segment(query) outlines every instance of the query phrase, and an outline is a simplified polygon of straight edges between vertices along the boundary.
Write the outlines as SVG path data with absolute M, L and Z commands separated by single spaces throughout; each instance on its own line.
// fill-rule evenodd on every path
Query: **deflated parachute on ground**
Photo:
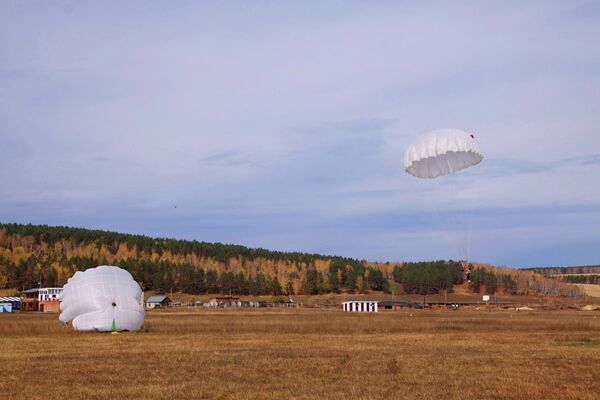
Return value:
M 481 153 L 472 135 L 457 129 L 441 129 L 430 132 L 418 137 L 410 144 L 405 153 L 404 158 L 404 164 L 406 172 L 419 178 L 434 178 L 452 173 L 469 167 L 478 164 L 483 158 Z
M 130 273 L 118 267 L 112 266 L 100 266 L 83 272 L 79 271 L 67 281 L 60 296 L 61 303 L 59 320 L 65 323 L 72 320 L 74 330 L 85 331 L 96 330 L 100 331 L 123 330 L 140 330 L 144 320 L 144 310 L 141 304 L 142 294 L 141 288 L 133 279 Z

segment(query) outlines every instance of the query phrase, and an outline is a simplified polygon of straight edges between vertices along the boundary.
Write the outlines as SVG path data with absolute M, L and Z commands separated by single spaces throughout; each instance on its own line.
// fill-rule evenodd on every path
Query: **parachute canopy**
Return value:
M 474 136 L 458 129 L 441 129 L 430 132 L 418 137 L 410 144 L 405 153 L 404 158 L 404 164 L 406 172 L 419 178 L 434 178 L 445 175 L 470 167 L 479 163 L 483 157 L 475 141 Z
M 127 330 L 131 331 L 140 329 L 144 320 L 144 310 L 141 304 L 143 294 L 139 285 L 133 279 L 130 273 L 118 267 L 112 266 L 101 266 L 83 271 L 78 271 L 67 281 L 60 296 L 61 303 L 59 320 L 65 323 L 72 320 L 72 325 L 75 330 L 84 331 L 96 330 L 101 331 L 110 331 L 114 322 L 116 330 Z

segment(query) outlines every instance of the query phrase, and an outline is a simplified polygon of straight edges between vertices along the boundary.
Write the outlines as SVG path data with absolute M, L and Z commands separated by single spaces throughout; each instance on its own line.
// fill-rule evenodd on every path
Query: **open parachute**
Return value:
M 481 162 L 483 157 L 475 141 L 474 136 L 458 129 L 439 129 L 425 134 L 418 137 L 410 144 L 405 153 L 404 158 L 404 166 L 407 173 L 419 178 L 435 178 L 449 174 L 475 165 Z
M 144 320 L 144 310 L 141 304 L 143 294 L 139 285 L 133 279 L 130 273 L 118 267 L 112 266 L 100 266 L 82 272 L 78 271 L 67 281 L 60 296 L 61 303 L 59 320 L 64 323 L 71 321 L 74 329 L 80 331 L 87 331 L 96 330 L 101 331 L 140 330 Z
M 406 172 L 422 180 L 420 187 L 428 188 L 437 187 L 436 192 L 440 195 L 437 200 L 433 200 L 432 209 L 435 213 L 435 220 L 443 234 L 454 249 L 459 259 L 466 260 L 470 259 L 471 236 L 473 228 L 473 202 L 477 197 L 477 185 L 472 176 L 465 179 L 449 179 L 452 174 L 458 171 L 472 167 L 480 163 L 483 157 L 473 135 L 458 129 L 439 129 L 419 136 L 409 145 L 404 154 L 404 165 Z M 439 177 L 445 182 L 430 182 L 435 178 Z

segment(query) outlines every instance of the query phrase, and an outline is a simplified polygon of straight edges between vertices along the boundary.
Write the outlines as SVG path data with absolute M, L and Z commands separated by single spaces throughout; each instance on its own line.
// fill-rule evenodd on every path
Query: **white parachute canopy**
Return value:
M 474 136 L 458 129 L 439 129 L 425 134 L 416 138 L 409 146 L 406 151 L 404 157 L 404 164 L 406 172 L 419 178 L 434 178 L 452 173 L 478 164 L 483 158 L 483 157 L 475 141 Z
M 118 267 L 112 266 L 101 266 L 83 271 L 78 271 L 67 281 L 60 296 L 60 313 L 59 320 L 64 323 L 72 320 L 72 325 L 75 330 L 82 331 L 96 330 L 101 331 L 111 331 L 114 320 L 116 330 L 126 330 L 131 331 L 140 329 L 144 320 L 144 310 L 141 304 L 143 294 L 139 285 L 133 279 L 130 273 Z

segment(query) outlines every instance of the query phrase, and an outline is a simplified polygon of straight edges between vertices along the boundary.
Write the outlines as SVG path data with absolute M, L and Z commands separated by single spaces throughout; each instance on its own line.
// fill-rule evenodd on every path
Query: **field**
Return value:
M 586 295 L 594 297 L 600 297 L 600 285 L 592 284 L 574 284 L 583 290 Z
M 57 323 L 57 314 L 0 314 L 0 362 L 4 369 L 0 383 L 0 397 L 8 399 L 105 399 L 314 399 L 318 398 L 351 399 L 407 398 L 412 399 L 600 399 L 600 312 L 562 311 L 434 311 L 428 310 L 385 312 L 374 314 L 343 313 L 338 310 L 299 309 L 295 310 L 212 311 L 183 309 L 148 312 L 143 331 L 115 335 L 96 333 L 77 333 Z

